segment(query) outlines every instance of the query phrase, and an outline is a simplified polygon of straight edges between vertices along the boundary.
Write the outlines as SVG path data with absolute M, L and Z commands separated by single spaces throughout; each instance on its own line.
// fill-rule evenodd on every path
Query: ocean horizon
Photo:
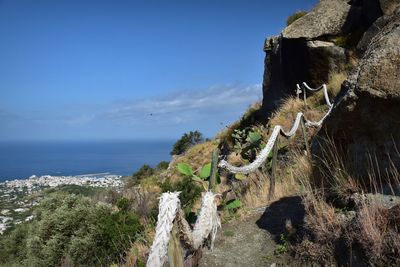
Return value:
M 133 173 L 144 164 L 154 166 L 163 161 L 168 161 L 171 159 L 170 152 L 175 141 L 169 140 L 92 140 L 85 141 L 81 140 L 73 141 L 69 140 L 67 141 L 22 141 L 0 142 L 0 182 L 4 182 L 5 180 L 26 179 L 33 175 L 40 176 L 44 175 L 59 176 L 76 176 L 88 174 L 110 174 L 126 176 Z

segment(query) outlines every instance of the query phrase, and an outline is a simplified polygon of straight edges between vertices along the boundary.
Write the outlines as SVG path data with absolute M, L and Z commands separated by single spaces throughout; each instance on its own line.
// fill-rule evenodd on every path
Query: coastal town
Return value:
M 0 236 L 8 228 L 21 223 L 24 221 L 29 221 L 33 219 L 32 210 L 33 207 L 39 204 L 40 197 L 32 197 L 36 194 L 47 188 L 55 188 L 60 186 L 69 185 L 96 188 L 118 188 L 123 186 L 122 176 L 105 173 L 101 173 L 99 174 L 92 174 L 72 176 L 53 176 L 49 175 L 39 176 L 33 175 L 27 179 L 16 179 L 0 183 Z

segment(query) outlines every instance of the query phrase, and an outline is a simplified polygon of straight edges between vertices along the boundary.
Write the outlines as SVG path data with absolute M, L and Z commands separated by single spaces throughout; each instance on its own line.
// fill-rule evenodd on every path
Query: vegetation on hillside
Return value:
M 201 142 L 204 141 L 203 135 L 199 131 L 195 130 L 197 131 L 191 131 L 188 133 L 184 133 L 182 137 L 173 145 L 173 148 L 170 154 L 173 155 L 180 155 L 184 153 L 186 151 L 192 146 Z
M 110 205 L 95 202 L 89 198 L 72 194 L 54 193 L 45 198 L 35 210 L 33 222 L 20 224 L 15 229 L 3 236 L 0 242 L 0 263 L 19 266 L 106 266 L 120 261 L 124 255 L 124 252 L 137 237 L 143 229 L 138 217 L 135 213 L 130 212 L 123 208 L 117 211 L 113 211 Z
M 287 26 L 288 26 L 298 19 L 302 17 L 308 13 L 305 11 L 298 11 L 288 17 L 286 22 Z

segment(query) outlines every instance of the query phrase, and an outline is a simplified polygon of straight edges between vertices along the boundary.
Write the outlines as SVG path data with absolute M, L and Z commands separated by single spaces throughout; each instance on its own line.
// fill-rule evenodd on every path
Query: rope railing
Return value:
M 304 82 L 301 87 L 297 84 L 297 93 L 302 87 L 305 94 L 306 89 L 312 91 L 318 91 L 322 89 L 324 93 L 326 103 L 330 108 L 320 121 L 311 121 L 306 118 L 302 112 L 297 113 L 295 121 L 291 129 L 286 133 L 281 125 L 276 125 L 265 147 L 256 158 L 253 162 L 248 165 L 240 167 L 234 166 L 230 164 L 225 160 L 221 160 L 218 166 L 227 170 L 232 173 L 236 173 L 247 174 L 253 172 L 260 167 L 265 162 L 274 146 L 276 140 L 279 134 L 283 135 L 285 137 L 290 137 L 294 135 L 297 131 L 302 121 L 305 122 L 305 126 L 310 127 L 317 127 L 321 126 L 323 122 L 329 115 L 333 109 L 333 105 L 330 101 L 327 88 L 325 84 L 315 89 L 311 88 Z
M 167 259 L 168 250 L 168 246 L 170 239 L 171 233 L 173 226 L 173 222 L 176 216 L 177 211 L 180 209 L 180 203 L 179 196 L 180 192 L 168 192 L 162 194 L 160 198 L 159 205 L 159 212 L 157 220 L 156 231 L 155 237 L 152 245 L 150 249 L 150 252 L 147 263 L 147 266 L 152 267 L 158 267 L 163 265 Z
M 218 167 L 226 169 L 232 173 L 238 173 L 247 174 L 256 170 L 266 161 L 272 149 L 274 149 L 274 154 L 273 163 L 276 163 L 277 141 L 280 135 L 288 138 L 295 135 L 300 125 L 301 126 L 306 144 L 307 151 L 309 151 L 305 127 L 319 127 L 332 111 L 334 105 L 330 101 L 327 88 L 325 84 L 317 88 L 311 88 L 304 82 L 301 86 L 297 84 L 296 94 L 304 93 L 304 98 L 306 98 L 306 90 L 315 91 L 323 90 L 326 103 L 329 107 L 327 113 L 318 121 L 311 121 L 306 118 L 302 112 L 296 113 L 296 118 L 290 130 L 287 133 L 280 124 L 275 126 L 265 147 L 259 154 L 253 162 L 245 166 L 239 167 L 230 164 L 225 160 L 221 160 L 218 164 L 218 149 L 214 150 L 212 156 L 209 191 L 204 194 L 201 205 L 198 217 L 192 231 L 183 214 L 180 203 L 179 196 L 180 192 L 168 192 L 161 195 L 159 203 L 159 212 L 157 221 L 155 238 L 151 247 L 147 263 L 147 267 L 159 267 L 164 266 L 165 262 L 169 261 L 170 265 L 177 266 L 184 266 L 184 257 L 180 246 L 177 250 L 176 246 L 183 244 L 192 252 L 198 250 L 208 239 L 212 250 L 218 228 L 221 227 L 220 219 L 217 212 L 217 206 L 214 199 L 217 195 L 212 192 L 215 186 L 216 175 Z M 273 170 L 269 199 L 273 194 L 273 189 L 276 175 Z
M 325 100 L 328 106 L 331 107 L 333 105 L 330 101 L 328 93 L 328 90 L 326 84 L 324 84 L 317 88 L 312 88 L 307 85 L 307 83 L 303 82 L 302 85 L 304 88 L 310 91 L 317 92 L 315 91 L 320 91 L 322 89 L 324 94 Z M 304 91 L 305 93 L 305 90 Z
M 179 197 L 180 192 L 169 192 L 161 194 L 159 205 L 159 212 L 157 221 L 155 238 L 151 247 L 147 263 L 147 267 L 161 267 L 167 260 L 168 248 L 175 219 L 178 217 L 182 224 L 182 220 L 185 226 L 184 232 L 184 239 L 190 241 L 185 244 L 191 246 L 191 250 L 198 250 L 205 240 L 210 239 L 212 249 L 216 234 L 218 229 L 221 225 L 217 210 L 217 206 L 215 202 L 216 194 L 209 191 L 203 195 L 201 207 L 198 217 L 194 226 L 193 231 L 189 231 L 187 221 L 182 216 Z

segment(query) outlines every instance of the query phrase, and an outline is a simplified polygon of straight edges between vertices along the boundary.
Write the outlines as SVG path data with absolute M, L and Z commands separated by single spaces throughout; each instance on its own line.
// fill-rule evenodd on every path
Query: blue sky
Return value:
M 262 49 L 264 38 L 277 34 L 284 28 L 286 18 L 296 10 L 310 10 L 318 0 L 244 1 L 154 1 L 34 0 L 0 0 L 0 140 L 110 139 L 176 139 L 186 131 L 198 129 L 210 138 L 226 125 L 239 118 L 249 105 L 261 98 L 264 53 Z

